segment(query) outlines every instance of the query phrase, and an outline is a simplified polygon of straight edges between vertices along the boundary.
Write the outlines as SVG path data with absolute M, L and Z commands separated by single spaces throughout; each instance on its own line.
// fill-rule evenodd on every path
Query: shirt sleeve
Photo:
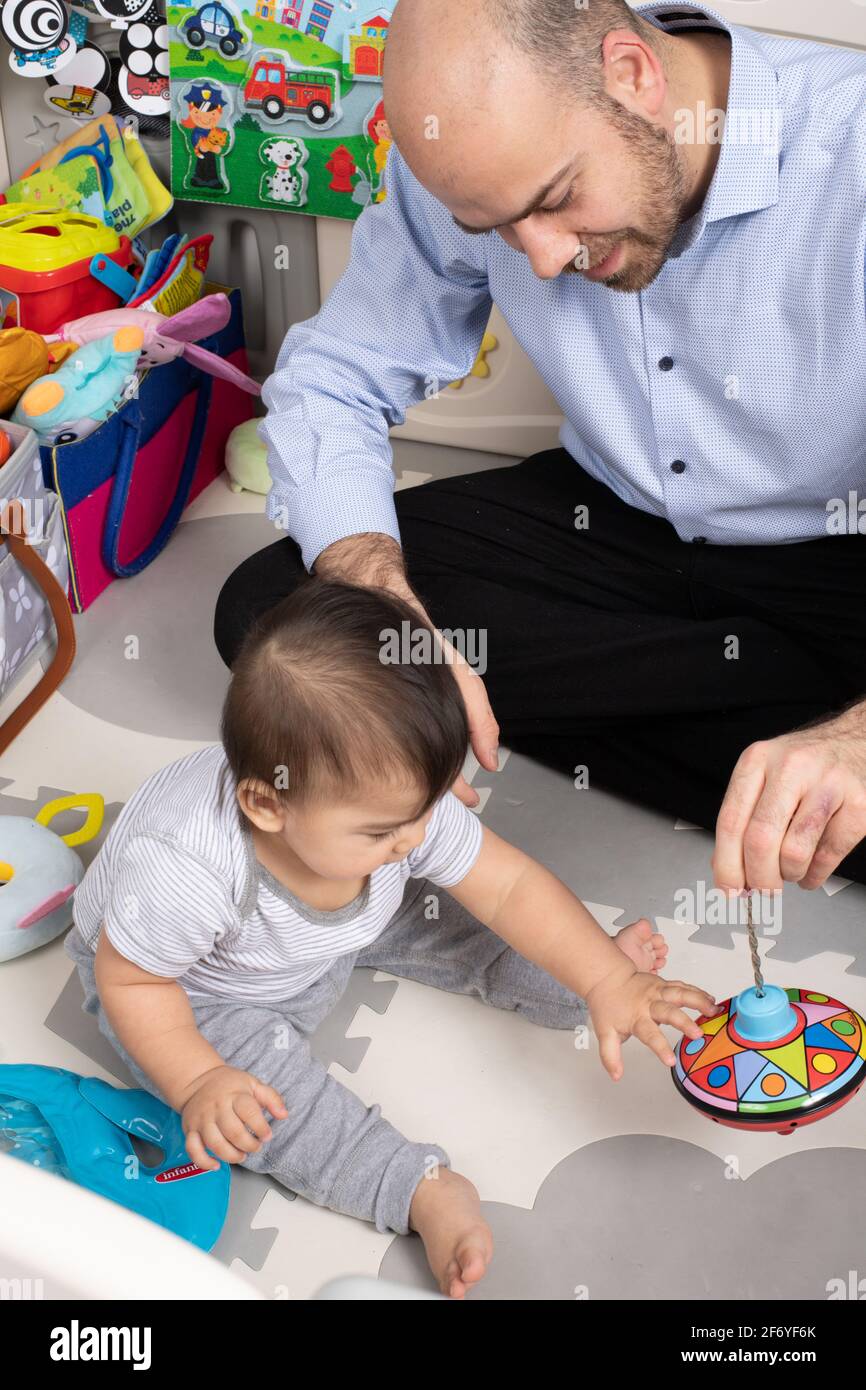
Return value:
M 442 887 L 454 886 L 465 878 L 475 863 L 481 848 L 482 828 L 479 818 L 464 805 L 453 793 L 449 792 L 435 805 L 423 843 L 407 857 L 411 878 L 425 878 Z
M 218 938 L 236 919 L 227 887 L 207 864 L 183 848 L 157 836 L 139 835 L 125 844 L 119 853 L 104 911 L 104 927 L 110 941 L 120 954 L 141 968 L 159 977 L 178 978 L 198 961 L 208 956 Z
M 393 145 L 388 155 L 386 200 L 367 208 L 354 226 L 350 264 L 317 315 L 292 327 L 284 340 L 274 371 L 262 390 L 268 413 L 260 431 L 267 445 L 272 486 L 267 505 L 267 515 L 296 540 L 308 569 L 328 544 L 360 532 L 380 532 L 400 540 L 394 503 L 390 427 L 403 424 L 407 410 L 447 384 L 468 374 L 476 358 L 491 309 L 483 236 L 470 236 L 457 226 L 447 208 L 423 188 Z

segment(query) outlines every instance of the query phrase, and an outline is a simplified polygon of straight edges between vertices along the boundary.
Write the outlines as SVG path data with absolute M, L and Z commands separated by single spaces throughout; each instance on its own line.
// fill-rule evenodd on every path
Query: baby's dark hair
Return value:
M 335 796 L 353 797 L 371 782 L 393 779 L 397 784 L 418 786 L 423 797 L 419 816 L 444 794 L 461 770 L 468 744 L 468 726 L 462 698 L 450 665 L 440 660 L 410 661 L 418 632 L 431 633 L 412 606 L 384 591 L 306 577 L 290 595 L 258 620 L 236 658 L 222 716 L 221 737 L 237 785 L 246 779 L 265 786 L 285 803 L 305 803 Z M 409 635 L 397 648 L 403 659 L 394 662 L 394 635 Z M 434 650 L 433 638 L 425 639 L 428 650 Z

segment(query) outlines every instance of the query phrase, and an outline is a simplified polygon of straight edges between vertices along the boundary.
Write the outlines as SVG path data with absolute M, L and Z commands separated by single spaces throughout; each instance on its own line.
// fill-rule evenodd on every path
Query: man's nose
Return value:
M 529 260 L 535 274 L 542 279 L 554 278 L 561 274 L 566 265 L 576 257 L 579 249 L 579 242 L 574 233 L 556 228 L 550 223 L 534 215 L 512 225 L 511 231 Z

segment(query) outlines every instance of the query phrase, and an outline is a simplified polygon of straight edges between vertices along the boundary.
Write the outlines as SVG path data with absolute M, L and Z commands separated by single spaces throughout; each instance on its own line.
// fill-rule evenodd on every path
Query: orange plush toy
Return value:
M 0 331 L 0 417 L 8 417 L 26 388 L 35 380 L 49 371 L 50 363 L 48 345 L 38 332 L 16 327 Z

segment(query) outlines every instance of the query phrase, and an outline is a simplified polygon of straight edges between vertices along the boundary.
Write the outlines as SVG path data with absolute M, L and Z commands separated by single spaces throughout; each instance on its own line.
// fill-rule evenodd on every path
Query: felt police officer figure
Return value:
M 203 82 L 194 84 L 182 95 L 188 106 L 188 115 L 179 124 L 189 132 L 192 158 L 188 181 L 189 188 L 224 193 L 229 192 L 229 184 L 224 172 L 223 157 L 230 147 L 229 98 L 219 85 Z

